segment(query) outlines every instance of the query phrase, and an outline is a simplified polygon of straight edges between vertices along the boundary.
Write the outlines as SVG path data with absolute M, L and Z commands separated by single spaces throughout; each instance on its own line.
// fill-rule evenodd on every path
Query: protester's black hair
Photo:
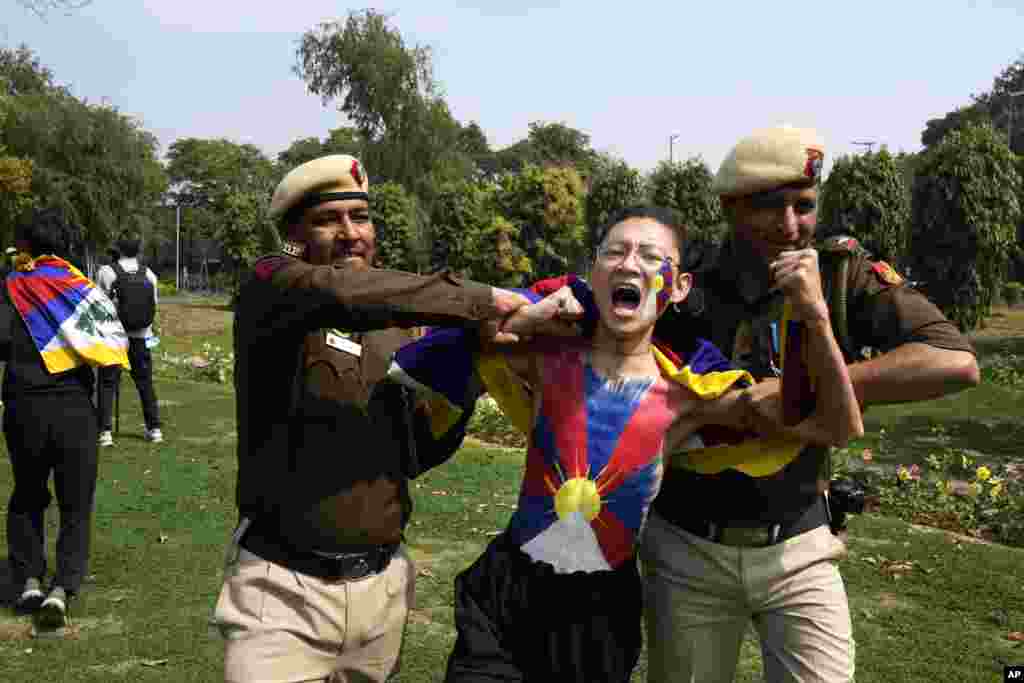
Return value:
M 595 236 L 595 247 L 603 243 L 610 231 L 618 224 L 631 219 L 651 219 L 665 226 L 675 233 L 681 258 L 685 249 L 687 237 L 687 228 L 681 214 L 676 209 L 654 205 L 645 204 L 632 206 L 621 209 L 611 216 L 608 222 L 599 229 Z
M 70 256 L 70 251 L 78 236 L 78 229 L 67 222 L 63 209 L 49 207 L 33 209 L 22 216 L 14 231 L 15 239 L 26 242 L 33 258 L 46 254 L 66 257 Z
M 141 246 L 141 239 L 136 236 L 132 235 L 118 239 L 116 248 L 122 258 L 134 258 L 138 256 Z

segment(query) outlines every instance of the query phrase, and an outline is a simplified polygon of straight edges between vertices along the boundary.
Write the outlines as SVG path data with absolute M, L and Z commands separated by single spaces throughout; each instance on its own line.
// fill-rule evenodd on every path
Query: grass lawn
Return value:
M 208 622 L 219 587 L 225 543 L 234 523 L 235 434 L 233 396 L 228 386 L 161 379 L 158 386 L 168 440 L 157 446 L 144 442 L 138 398 L 128 379 L 123 383 L 121 432 L 115 447 L 101 451 L 90 573 L 71 628 L 64 638 L 33 638 L 30 619 L 14 615 L 7 605 L 17 588 L 9 585 L 6 563 L 0 559 L 0 681 L 221 681 L 222 642 Z M 840 564 L 850 595 L 857 645 L 858 681 L 949 681 L 987 683 L 1001 679 L 1003 663 L 1024 663 L 1024 646 L 1006 637 L 1024 629 L 1024 550 L 967 541 L 877 515 L 852 518 L 848 557 Z M 418 565 L 417 604 L 410 620 L 400 676 L 402 683 L 439 681 L 454 635 L 451 604 L 453 575 L 473 560 L 510 516 L 518 489 L 523 451 L 468 444 L 454 460 L 412 483 L 416 509 L 408 532 L 411 552 Z M 906 463 L 927 451 L 927 421 L 942 421 L 955 439 L 993 459 L 1012 458 L 1014 435 L 1023 436 L 1018 421 L 1024 407 L 1022 393 L 988 385 L 928 404 L 874 408 L 868 416 L 869 432 L 885 425 L 891 459 Z M 230 339 L 229 312 L 205 307 L 191 312 L 167 304 L 164 309 L 164 344 L 176 353 L 188 353 L 191 343 Z M 744 645 L 739 681 L 760 681 L 760 660 L 752 639 Z M 11 482 L 9 461 L 0 457 L 0 513 L 5 513 Z M 52 506 L 48 516 L 52 559 L 57 515 Z M 0 558 L 6 555 L 6 537 L 0 528 Z M 180 328 L 187 324 L 198 328 L 186 334 Z M 643 663 L 633 679 L 643 681 Z

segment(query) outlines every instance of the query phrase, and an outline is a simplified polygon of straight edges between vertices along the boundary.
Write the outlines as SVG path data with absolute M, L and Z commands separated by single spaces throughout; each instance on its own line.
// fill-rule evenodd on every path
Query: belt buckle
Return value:
M 330 564 L 334 580 L 341 581 L 350 581 L 362 579 L 373 572 L 369 560 L 371 552 L 347 553 L 326 553 L 319 551 L 312 552 Z

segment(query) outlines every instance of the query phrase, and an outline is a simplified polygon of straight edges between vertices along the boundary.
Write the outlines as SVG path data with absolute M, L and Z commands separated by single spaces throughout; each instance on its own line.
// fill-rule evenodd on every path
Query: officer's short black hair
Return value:
M 78 230 L 68 222 L 62 209 L 51 207 L 33 208 L 24 214 L 14 229 L 15 240 L 27 242 L 32 256 L 36 257 L 46 254 L 64 257 L 69 255 L 72 245 L 77 240 Z
M 618 224 L 631 219 L 652 219 L 673 231 L 677 239 L 680 257 L 682 257 L 687 237 L 687 228 L 680 212 L 673 208 L 647 204 L 627 207 L 616 212 L 596 234 L 595 246 L 602 244 L 611 230 Z
M 118 240 L 117 245 L 117 250 L 123 258 L 134 258 L 138 256 L 141 246 L 141 239 L 137 236 L 133 235 L 129 235 Z

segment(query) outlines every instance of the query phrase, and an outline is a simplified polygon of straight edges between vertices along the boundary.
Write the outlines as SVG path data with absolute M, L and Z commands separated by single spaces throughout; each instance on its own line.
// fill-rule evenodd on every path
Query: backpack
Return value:
M 140 263 L 139 268 L 135 273 L 128 273 L 119 262 L 113 262 L 112 267 L 116 276 L 112 289 L 115 299 L 119 317 L 126 331 L 135 332 L 143 330 L 151 325 L 155 318 L 156 307 L 154 287 L 147 277 L 147 268 Z

